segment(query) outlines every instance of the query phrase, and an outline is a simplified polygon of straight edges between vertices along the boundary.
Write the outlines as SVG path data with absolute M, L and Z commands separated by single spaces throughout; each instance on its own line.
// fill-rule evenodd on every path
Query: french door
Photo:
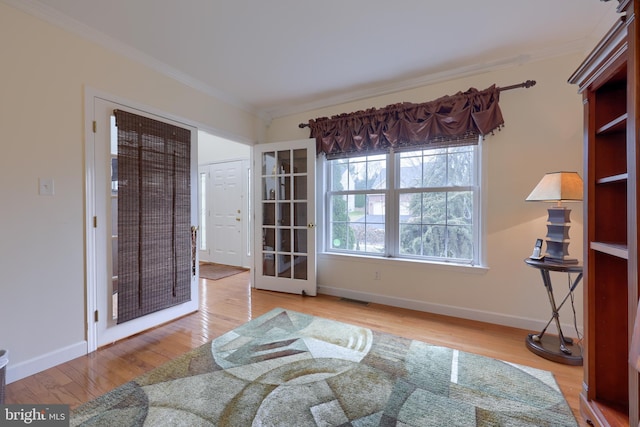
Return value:
M 254 254 L 254 287 L 261 289 L 308 295 L 316 296 L 315 178 L 315 140 L 308 140 L 254 145 L 254 203 L 255 209 Z

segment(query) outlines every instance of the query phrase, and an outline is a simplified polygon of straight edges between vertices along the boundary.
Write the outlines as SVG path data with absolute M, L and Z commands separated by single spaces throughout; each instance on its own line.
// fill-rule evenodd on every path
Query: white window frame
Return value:
M 472 191 L 473 195 L 473 258 L 469 261 L 451 258 L 403 255 L 399 253 L 399 238 L 400 233 L 399 212 L 400 194 L 416 192 L 415 188 L 397 189 L 400 178 L 399 164 L 400 160 L 398 153 L 391 150 L 386 159 L 387 179 L 387 188 L 382 192 L 385 196 L 385 249 L 384 253 L 365 252 L 346 249 L 332 249 L 329 239 L 331 238 L 331 196 L 341 194 L 380 193 L 380 190 L 329 191 L 331 175 L 330 167 L 331 161 L 322 156 L 320 160 L 323 166 L 319 169 L 322 175 L 318 182 L 322 186 L 317 193 L 322 195 L 322 214 L 323 224 L 319 250 L 324 254 L 345 255 L 360 257 L 383 258 L 417 262 L 461 266 L 482 266 L 484 258 L 484 243 L 483 202 L 484 198 L 482 180 L 483 174 L 482 137 L 474 149 L 474 182 L 471 186 L 433 188 L 433 191 L 449 191 L 453 190 Z
M 364 195 L 366 197 L 370 195 L 382 195 L 385 199 L 385 222 L 384 226 L 385 230 L 385 251 L 388 246 L 387 237 L 387 232 L 389 225 L 387 217 L 390 191 L 388 187 L 389 177 L 388 171 L 389 169 L 389 163 L 388 156 L 384 153 L 378 154 L 369 154 L 368 156 L 384 157 L 386 174 L 385 178 L 387 187 L 378 189 L 351 189 L 332 191 L 330 195 L 339 196 L 353 196 Z M 325 248 L 330 248 L 328 252 L 360 255 L 367 256 L 382 256 L 387 254 L 371 251 L 354 250 L 348 249 L 332 248 L 331 241 L 332 224 L 330 221 L 330 213 L 332 209 L 332 200 L 327 191 L 327 196 L 324 202 L 325 210 L 323 217 L 326 225 L 324 244 Z M 330 182 L 332 174 L 330 161 L 325 160 L 324 174 L 326 178 L 325 186 L 328 190 L 331 186 Z M 355 158 L 365 156 L 355 156 Z M 365 204 L 365 213 L 366 211 L 366 202 Z

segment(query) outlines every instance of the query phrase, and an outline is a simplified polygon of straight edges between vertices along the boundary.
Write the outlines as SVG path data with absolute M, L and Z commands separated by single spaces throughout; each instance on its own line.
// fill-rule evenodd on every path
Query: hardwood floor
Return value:
M 409 338 L 454 348 L 553 372 L 559 385 L 581 426 L 586 426 L 579 414 L 579 394 L 582 387 L 583 367 L 563 365 L 540 358 L 526 349 L 524 341 L 528 331 L 375 304 L 364 305 L 329 296 L 306 297 L 250 289 L 248 272 L 215 281 L 201 280 L 201 306 L 199 311 L 153 329 L 102 348 L 95 352 L 7 385 L 5 399 L 7 404 L 18 403 L 67 403 L 73 408 L 106 392 L 274 308 L 280 307 L 363 326 Z

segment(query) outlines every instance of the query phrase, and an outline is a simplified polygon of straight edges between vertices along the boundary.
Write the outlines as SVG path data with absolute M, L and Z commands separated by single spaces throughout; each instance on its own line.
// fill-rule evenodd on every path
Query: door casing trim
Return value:
M 95 189 L 96 183 L 96 174 L 95 165 L 96 155 L 93 123 L 96 119 L 95 100 L 100 99 L 110 103 L 119 104 L 128 108 L 183 124 L 195 130 L 195 150 L 192 146 L 191 170 L 196 179 L 194 184 L 197 202 L 197 132 L 198 126 L 190 120 L 175 116 L 148 106 L 85 86 L 84 91 L 84 118 L 85 180 L 84 184 L 85 196 L 85 277 L 86 306 L 85 321 L 88 354 L 98 349 L 98 323 L 94 318 L 99 306 L 98 299 L 98 281 L 97 232 L 94 226 L 94 218 L 97 214 L 96 209 L 96 199 L 98 195 Z M 198 310 L 200 297 L 197 284 L 192 289 L 192 299 L 187 303 L 145 316 L 139 323 L 140 328 L 148 328 Z M 192 212 L 192 223 L 197 226 L 198 219 L 196 211 L 195 217 Z M 198 273 L 198 255 L 196 250 L 196 278 Z

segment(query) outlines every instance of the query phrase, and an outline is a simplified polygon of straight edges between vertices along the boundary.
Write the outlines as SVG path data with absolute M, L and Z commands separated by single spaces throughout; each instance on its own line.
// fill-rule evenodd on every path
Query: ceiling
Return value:
M 360 0 L 55 0 L 0 0 L 131 57 L 196 88 L 242 108 L 270 118 L 481 72 L 571 52 L 588 52 L 615 21 L 617 3 L 594 0 L 405 0 L 383 1 Z

